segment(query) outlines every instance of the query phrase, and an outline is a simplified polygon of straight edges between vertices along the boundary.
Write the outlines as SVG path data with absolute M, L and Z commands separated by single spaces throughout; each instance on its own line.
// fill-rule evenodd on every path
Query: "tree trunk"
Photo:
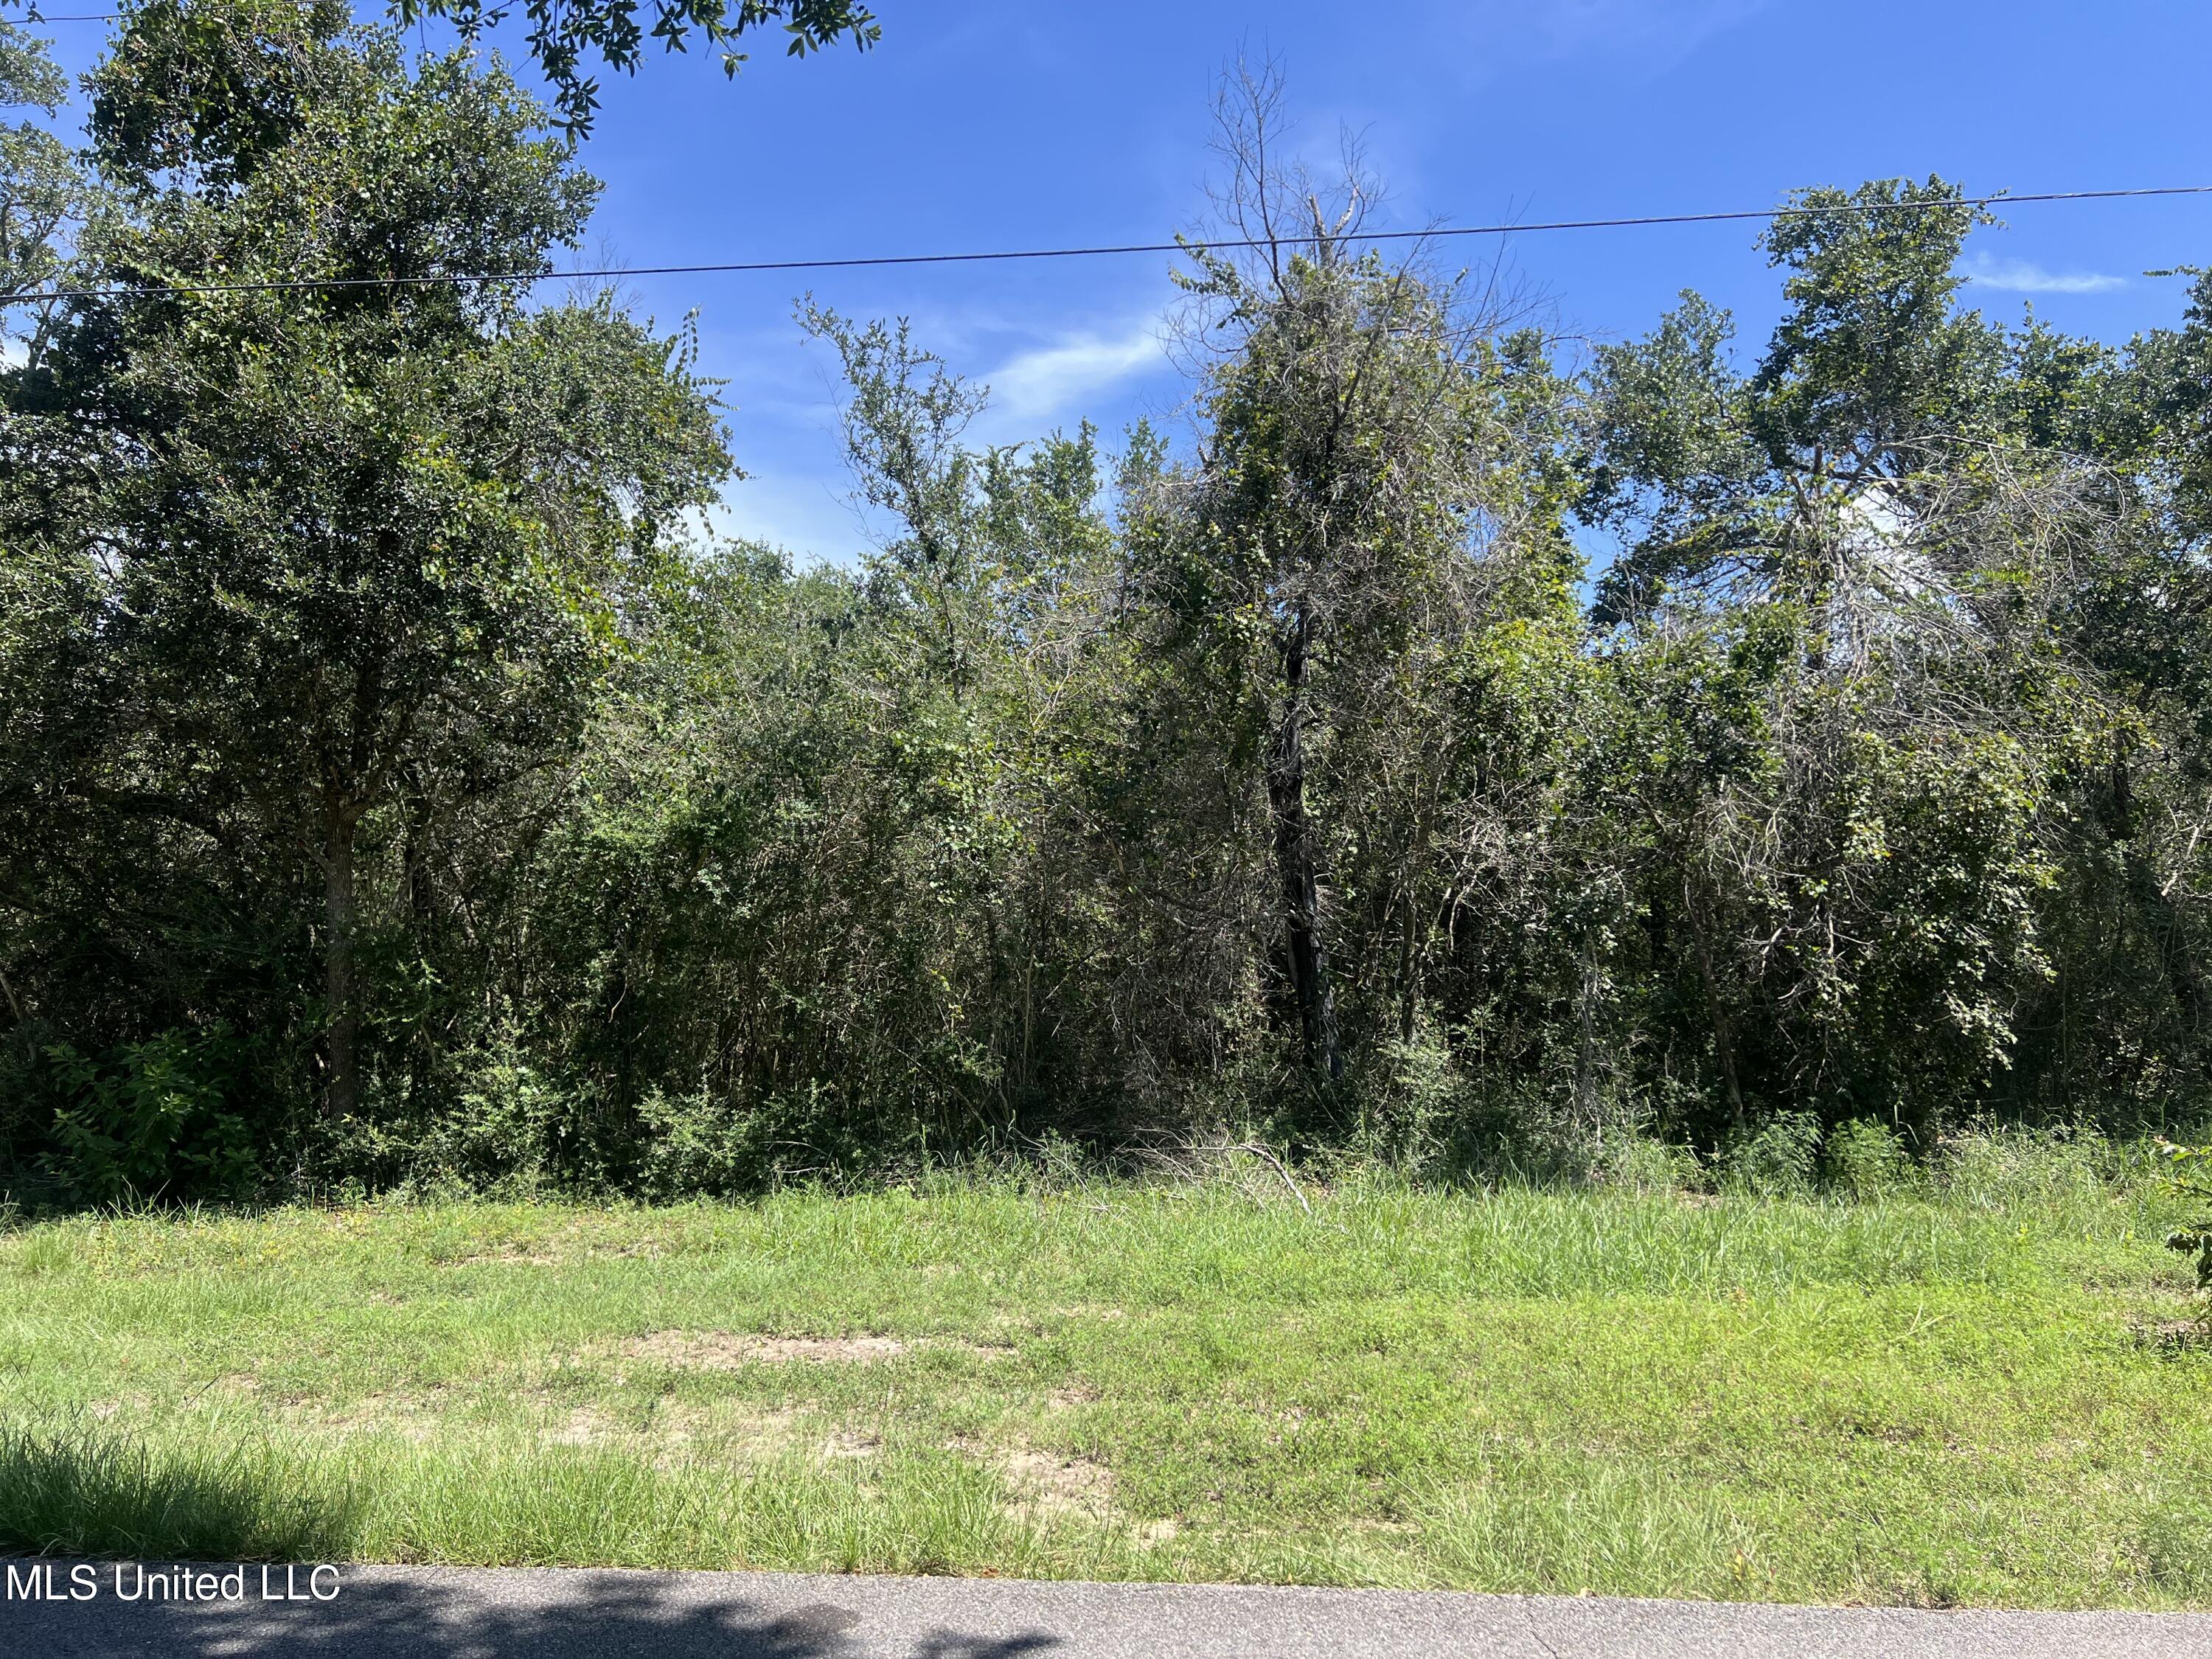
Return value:
M 1267 781 L 1274 830 L 1274 848 L 1281 883 L 1287 952 L 1300 1017 L 1307 1066 L 1318 1076 L 1332 1083 L 1342 1077 L 1342 1063 L 1328 952 L 1320 932 L 1318 860 L 1305 800 L 1303 744 L 1303 704 L 1307 677 L 1309 617 L 1302 605 L 1283 651 L 1286 696 L 1267 764 Z
M 1733 1126 L 1741 1131 L 1746 1121 L 1746 1111 L 1736 1066 L 1730 1028 L 1712 962 L 1706 926 L 1686 871 L 1684 881 L 1685 911 L 1691 927 L 1699 974 L 1706 994 L 1716 1048 L 1727 1092 Z
M 1418 822 L 1412 853 L 1403 871 L 1402 912 L 1400 933 L 1399 987 L 1399 1024 L 1401 1042 L 1410 1044 L 1415 1030 L 1425 933 L 1418 902 L 1419 877 L 1426 866 L 1430 836 L 1428 817 L 1423 810 L 1418 781 L 1412 793 L 1413 809 Z
M 2137 810 L 2126 752 L 2122 749 L 2111 762 L 2111 824 L 2121 857 L 2127 890 L 2141 912 L 2171 994 L 2201 1063 L 2212 1070 L 2212 1025 L 2208 1025 L 2206 989 L 2195 953 L 2191 948 L 2186 921 L 2142 851 L 2137 838 Z
M 324 1106 L 325 1118 L 335 1121 L 356 1115 L 360 1103 L 359 1018 L 355 985 L 355 875 L 357 820 L 341 811 L 332 817 L 324 853 L 327 940 L 325 950 L 325 1038 L 328 1078 Z
M 1419 960 L 1415 940 L 1418 921 L 1411 873 L 1406 878 L 1406 890 L 1401 899 L 1401 918 L 1398 971 L 1399 988 L 1399 1030 L 1401 1043 L 1411 1044 L 1416 1025 L 1419 986 Z
M 2212 1068 L 2212 1023 L 2208 1023 L 2206 989 L 2187 936 L 2187 923 L 2158 879 L 2148 862 L 2131 841 L 2120 843 L 2128 889 L 2139 908 L 2172 998 L 2188 1032 L 2190 1044 L 2198 1054 L 2201 1061 Z

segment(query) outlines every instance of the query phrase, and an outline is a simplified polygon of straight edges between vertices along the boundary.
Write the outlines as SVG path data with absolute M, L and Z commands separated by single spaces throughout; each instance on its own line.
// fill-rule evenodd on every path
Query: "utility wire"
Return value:
M 1276 238 L 1246 238 L 996 251 L 486 273 L 437 273 L 398 276 L 108 286 L 0 293 L 0 305 L 64 300 L 159 297 L 163 295 L 434 286 L 685 275 L 789 272 L 1042 260 L 1302 246 L 1316 239 L 1287 235 Z M 1368 243 L 1832 216 L 2008 204 L 2067 203 L 2212 194 L 2212 185 L 1954 198 L 1925 201 L 1789 207 L 1760 210 L 1350 233 L 1330 240 Z

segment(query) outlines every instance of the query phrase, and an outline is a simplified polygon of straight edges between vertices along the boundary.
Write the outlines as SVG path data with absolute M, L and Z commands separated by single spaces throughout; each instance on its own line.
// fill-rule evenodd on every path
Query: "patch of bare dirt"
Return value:
M 602 1444 L 621 1431 L 602 1413 L 589 1407 L 578 1407 L 570 1412 L 564 1421 L 544 1437 L 549 1444 L 586 1446 Z
M 820 1419 L 812 1413 L 788 1407 L 757 1407 L 721 1401 L 709 1408 L 663 1402 L 655 1407 L 649 1421 L 631 1430 L 637 1439 L 654 1448 L 656 1467 L 667 1468 L 701 1455 L 719 1462 L 733 1457 L 746 1462 L 777 1461 L 802 1448 L 818 1451 L 818 1443 L 810 1443 L 819 1430 Z
M 732 1455 L 744 1460 L 774 1460 L 800 1450 L 823 1462 L 877 1455 L 881 1445 L 876 1437 L 836 1429 L 824 1434 L 824 1419 L 817 1413 L 787 1406 L 763 1407 L 725 1401 L 707 1406 L 661 1400 L 642 1419 L 614 1416 L 589 1405 L 572 1409 L 544 1436 L 549 1443 L 595 1445 L 615 1440 L 653 1449 L 665 1462 L 699 1450 L 718 1458 Z
M 930 1338 L 923 1345 L 933 1350 L 955 1352 L 979 1358 L 1003 1358 L 1019 1353 L 1018 1345 L 1012 1342 L 989 1341 L 976 1341 L 958 1338 Z
M 1165 1544 L 1178 1535 L 1182 1522 L 1175 1516 L 1138 1523 L 1115 1509 L 1114 1475 L 1109 1468 L 1088 1458 L 1043 1450 L 1026 1444 L 995 1445 L 963 1437 L 945 1442 L 945 1448 L 989 1466 L 1015 1490 L 1014 1515 L 1034 1525 L 1062 1519 L 1079 1519 L 1105 1526 L 1125 1528 L 1137 1541 L 1148 1545 Z
M 792 1407 L 749 1407 L 733 1418 L 726 1407 L 719 1409 L 713 1417 L 715 1428 L 750 1455 L 782 1454 L 800 1441 L 811 1420 L 809 1414 Z
M 750 1364 L 799 1362 L 862 1364 L 882 1362 L 906 1351 L 908 1345 L 899 1339 L 878 1336 L 832 1338 L 789 1337 L 714 1331 L 694 1332 L 658 1331 L 623 1343 L 624 1357 L 656 1362 L 683 1369 L 733 1370 Z
M 362 1396 L 343 1408 L 332 1409 L 318 1402 L 299 1402 L 286 1412 L 287 1417 L 306 1429 L 343 1436 L 368 1433 L 391 1433 L 419 1443 L 436 1438 L 447 1422 L 436 1391 L 427 1393 L 379 1390 Z
M 991 1460 L 1000 1474 L 1024 1495 L 1021 1507 L 1032 1517 L 1040 1520 L 1073 1516 L 1103 1522 L 1112 1516 L 1113 1478 L 1109 1468 L 1086 1459 L 1024 1448 L 1000 1451 Z

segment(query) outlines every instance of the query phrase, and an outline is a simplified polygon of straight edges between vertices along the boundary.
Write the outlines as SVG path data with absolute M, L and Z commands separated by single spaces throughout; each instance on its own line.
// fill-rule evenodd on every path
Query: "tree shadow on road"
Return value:
M 447 1581 L 433 1573 L 398 1580 L 344 1569 L 337 1597 L 329 1601 L 261 1602 L 258 1569 L 246 1569 L 248 1599 L 241 1602 L 126 1601 L 117 1599 L 112 1566 L 99 1565 L 100 1595 L 88 1601 L 0 1601 L 0 1650 L 81 1659 L 140 1653 L 188 1659 L 264 1656 L 345 1656 L 345 1659 L 415 1659 L 416 1656 L 455 1655 L 471 1659 L 842 1659 L 897 1653 L 898 1659 L 1023 1659 L 1058 1648 L 1061 1638 L 1042 1631 L 990 1635 L 938 1627 L 892 1648 L 866 1629 L 862 1615 L 827 1599 L 779 1609 L 736 1594 L 704 1601 L 695 1576 L 568 1571 L 518 1574 L 488 1590 L 482 1576 Z M 67 1593 L 69 1564 L 58 1565 L 54 1582 Z
M 334 1601 L 263 1601 L 261 1569 L 246 1566 L 244 1601 L 122 1599 L 113 1563 L 198 1564 L 195 1573 L 233 1571 L 225 1563 L 344 1560 L 356 1528 L 353 1494 L 328 1471 L 255 1455 L 233 1442 L 153 1452 L 138 1441 L 90 1422 L 40 1430 L 0 1425 L 0 1555 L 18 1553 L 0 1587 L 0 1652 L 82 1659 L 129 1653 L 212 1659 L 216 1656 L 329 1655 L 363 1659 L 452 1654 L 479 1659 L 828 1659 L 896 1652 L 899 1659 L 1018 1659 L 1060 1646 L 1059 1638 L 1035 1630 L 1006 1636 L 937 1628 L 889 1648 L 857 1613 L 830 1600 L 775 1607 L 714 1587 L 699 1575 L 577 1571 L 452 1578 L 434 1571 L 389 1577 L 372 1568 L 343 1568 Z M 89 1601 L 36 1599 L 47 1583 L 67 1598 L 73 1564 L 94 1560 L 99 1592 Z M 125 1565 L 121 1589 L 131 1589 L 137 1568 Z

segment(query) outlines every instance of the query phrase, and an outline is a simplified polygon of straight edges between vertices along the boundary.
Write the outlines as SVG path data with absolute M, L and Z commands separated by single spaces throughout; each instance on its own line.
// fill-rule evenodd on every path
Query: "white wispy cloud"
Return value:
M 1007 416 L 1034 420 L 1061 413 L 1085 397 L 1166 362 L 1166 353 L 1160 321 L 1148 318 L 1116 335 L 1081 334 L 1067 337 L 1052 344 L 1023 352 L 981 378 L 990 386 L 994 407 Z
M 1964 265 L 1962 274 L 1974 284 L 2002 291 L 2031 294 L 2084 294 L 2105 292 L 2125 287 L 2125 279 L 2116 276 L 2092 273 L 2062 273 L 2048 271 L 2029 261 L 2017 258 L 1996 258 L 1979 253 Z

